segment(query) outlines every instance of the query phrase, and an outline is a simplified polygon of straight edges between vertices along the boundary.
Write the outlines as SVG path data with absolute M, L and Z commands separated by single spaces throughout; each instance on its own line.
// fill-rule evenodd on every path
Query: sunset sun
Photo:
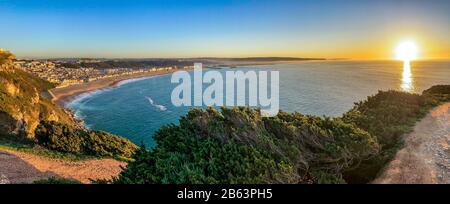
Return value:
M 400 43 L 399 43 L 395 51 L 396 53 L 396 57 L 398 60 L 407 61 L 413 60 L 417 59 L 418 49 L 416 44 L 412 41 L 404 41 Z

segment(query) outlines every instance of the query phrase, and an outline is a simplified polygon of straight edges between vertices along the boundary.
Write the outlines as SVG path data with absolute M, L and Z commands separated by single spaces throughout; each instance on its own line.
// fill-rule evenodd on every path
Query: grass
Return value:
M 27 153 L 52 159 L 55 159 L 69 161 L 78 161 L 98 159 L 106 159 L 110 157 L 98 157 L 87 155 L 80 155 L 68 153 L 63 153 L 55 151 L 49 150 L 43 147 L 38 145 L 16 144 L 12 144 L 8 142 L 6 143 L 0 140 L 0 150 L 9 150 Z M 132 161 L 132 159 L 116 156 L 118 157 L 110 158 L 118 161 L 127 162 Z
M 107 157 L 98 157 L 80 154 L 65 153 L 49 150 L 43 147 L 24 140 L 20 140 L 13 136 L 0 135 L 0 149 L 6 150 L 10 150 L 15 151 L 27 153 L 52 159 L 55 159 L 69 161 L 79 161 L 93 159 L 103 159 Z M 130 161 L 130 159 L 118 157 L 113 159 L 126 162 Z

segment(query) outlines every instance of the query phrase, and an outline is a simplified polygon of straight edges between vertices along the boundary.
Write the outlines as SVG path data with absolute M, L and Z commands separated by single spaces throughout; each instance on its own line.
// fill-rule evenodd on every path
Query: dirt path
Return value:
M 405 146 L 397 154 L 395 158 L 386 168 L 383 174 L 372 183 L 418 184 L 429 184 L 450 183 L 450 102 L 433 109 L 426 117 L 416 124 L 414 131 L 410 134 L 405 136 Z
M 125 166 L 126 163 L 117 161 L 112 159 L 72 161 L 57 160 L 22 152 L 0 149 L 0 184 L 15 183 L 31 183 L 36 180 L 52 177 L 61 177 L 74 179 L 85 183 L 89 183 L 91 179 L 109 179 L 112 177 L 117 175 L 121 170 L 120 166 Z

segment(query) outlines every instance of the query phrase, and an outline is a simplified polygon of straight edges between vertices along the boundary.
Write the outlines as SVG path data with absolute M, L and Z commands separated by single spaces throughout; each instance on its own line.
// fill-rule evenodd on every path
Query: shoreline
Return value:
M 173 69 L 171 70 L 157 71 L 120 76 L 102 79 L 96 80 L 97 81 L 88 82 L 80 84 L 72 85 L 65 87 L 58 88 L 54 88 L 48 91 L 52 98 L 52 102 L 64 108 L 66 104 L 73 100 L 78 96 L 82 94 L 92 92 L 103 89 L 116 87 L 123 81 L 129 80 L 149 77 L 163 75 L 172 73 L 176 71 L 183 70 L 192 70 L 190 69 Z
M 188 71 L 193 69 L 173 69 L 171 70 L 157 71 L 151 72 L 141 73 L 101 79 L 95 81 L 58 88 L 54 88 L 48 91 L 51 97 L 51 101 L 61 107 L 65 108 L 66 104 L 72 101 L 78 96 L 85 93 L 88 93 L 103 89 L 116 87 L 120 82 L 127 80 L 143 78 L 162 75 L 173 73 L 173 72 L 183 70 Z M 306 62 L 327 61 L 325 60 L 300 60 L 298 61 L 278 61 L 256 62 L 242 62 L 233 64 L 223 65 L 232 68 L 239 66 L 265 65 L 284 64 Z M 203 69 L 213 69 L 218 66 L 208 66 Z

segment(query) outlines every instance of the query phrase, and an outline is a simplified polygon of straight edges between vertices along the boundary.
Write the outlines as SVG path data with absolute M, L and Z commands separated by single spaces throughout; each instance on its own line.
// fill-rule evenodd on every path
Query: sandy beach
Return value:
M 107 78 L 81 84 L 72 85 L 67 87 L 55 88 L 48 91 L 51 96 L 53 102 L 61 106 L 63 106 L 72 100 L 78 95 L 85 93 L 92 92 L 96 90 L 113 87 L 117 85 L 120 82 L 126 80 L 147 77 L 167 74 L 172 73 L 180 69 L 172 69 L 174 70 L 169 70 L 149 72 L 126 75 L 115 77 Z

